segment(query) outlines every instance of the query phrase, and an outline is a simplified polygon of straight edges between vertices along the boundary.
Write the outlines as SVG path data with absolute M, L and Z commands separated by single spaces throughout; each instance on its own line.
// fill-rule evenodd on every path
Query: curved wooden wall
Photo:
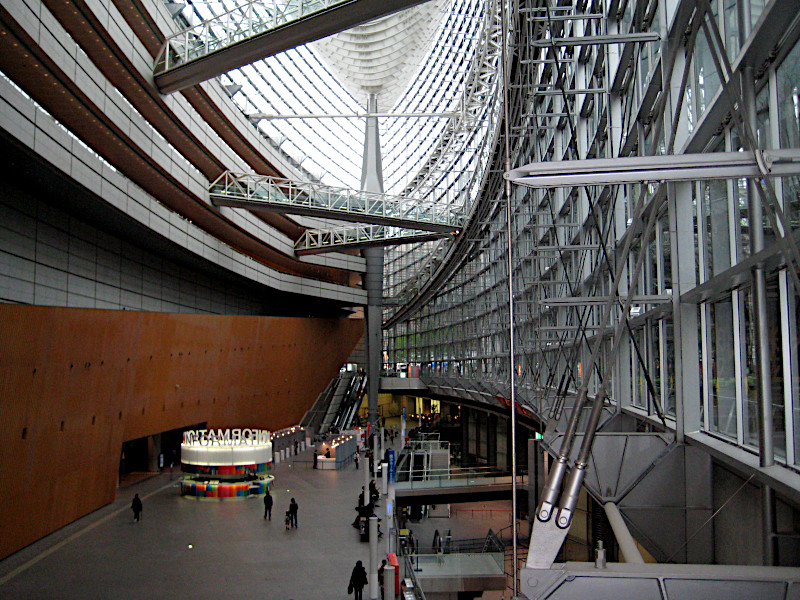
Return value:
M 363 331 L 362 319 L 314 319 L 153 313 L 9 305 L 0 305 L 0 532 L 0 559 L 74 520 L 114 500 L 122 442 L 204 421 L 215 428 L 246 427 L 277 429 L 297 423 L 349 355 Z

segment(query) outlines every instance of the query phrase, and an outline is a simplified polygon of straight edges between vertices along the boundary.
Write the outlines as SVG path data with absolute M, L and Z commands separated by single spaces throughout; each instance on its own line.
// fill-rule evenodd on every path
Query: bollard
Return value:
M 377 572 L 378 568 L 378 518 L 374 516 L 370 516 L 368 521 L 369 533 L 369 570 L 368 574 L 369 590 L 369 600 L 379 600 L 380 596 L 380 592 L 378 584 L 378 576 Z
M 384 567 L 383 576 L 383 600 L 395 600 L 395 569 L 393 565 L 388 564 Z

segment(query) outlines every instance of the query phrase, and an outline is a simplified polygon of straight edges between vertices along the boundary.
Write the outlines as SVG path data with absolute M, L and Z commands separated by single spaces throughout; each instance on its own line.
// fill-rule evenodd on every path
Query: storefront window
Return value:
M 736 388 L 733 319 L 733 305 L 729 297 L 709 305 L 709 342 L 710 362 L 709 384 L 710 430 L 735 439 L 737 432 L 736 397 Z

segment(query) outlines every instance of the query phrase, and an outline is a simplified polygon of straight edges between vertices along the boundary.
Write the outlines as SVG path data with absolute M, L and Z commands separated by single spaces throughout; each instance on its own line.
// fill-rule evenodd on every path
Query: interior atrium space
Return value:
M 0 597 L 141 598 L 180 593 L 218 597 L 320 599 L 346 595 L 425 600 L 800 598 L 800 0 L 0 0 L 0 544 Z M 109 556 L 117 538 L 133 566 Z

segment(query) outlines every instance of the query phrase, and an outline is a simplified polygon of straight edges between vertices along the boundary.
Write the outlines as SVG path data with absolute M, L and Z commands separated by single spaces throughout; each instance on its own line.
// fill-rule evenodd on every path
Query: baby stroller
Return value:
M 292 529 L 291 528 L 291 515 L 289 511 L 286 511 L 285 516 L 285 526 L 286 530 Z

